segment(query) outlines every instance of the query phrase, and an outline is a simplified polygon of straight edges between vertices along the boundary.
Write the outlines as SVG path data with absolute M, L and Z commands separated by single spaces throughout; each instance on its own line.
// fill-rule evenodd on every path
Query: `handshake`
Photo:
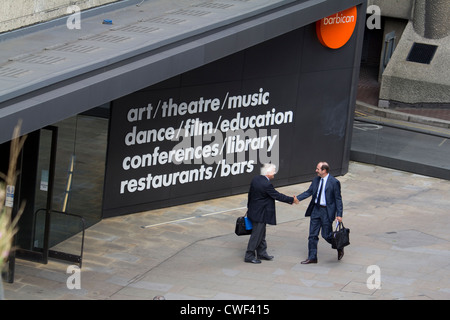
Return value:
M 299 201 L 295 195 L 293 197 L 294 199 L 293 204 L 299 204 L 300 203 L 300 199 Z

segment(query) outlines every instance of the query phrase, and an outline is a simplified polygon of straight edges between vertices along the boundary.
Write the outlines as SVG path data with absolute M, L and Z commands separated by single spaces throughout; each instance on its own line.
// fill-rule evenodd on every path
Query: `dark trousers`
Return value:
M 267 250 L 267 244 L 265 239 L 266 235 L 266 223 L 254 222 L 252 221 L 253 228 L 250 237 L 248 244 L 247 249 L 245 256 L 245 260 L 250 260 L 255 259 L 255 252 L 257 256 L 263 256 L 267 255 L 266 248 Z
M 315 205 L 311 214 L 310 221 L 310 226 L 308 242 L 308 260 L 317 259 L 317 247 L 319 239 L 319 233 L 321 229 L 321 233 L 322 237 L 329 243 L 331 243 L 332 227 L 332 221 L 330 221 L 328 217 L 326 208 Z

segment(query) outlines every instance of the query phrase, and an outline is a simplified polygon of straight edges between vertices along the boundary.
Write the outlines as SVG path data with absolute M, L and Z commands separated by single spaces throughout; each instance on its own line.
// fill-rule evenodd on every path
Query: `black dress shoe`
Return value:
M 316 259 L 308 259 L 303 261 L 302 260 L 301 264 L 314 264 L 318 262 L 318 260 Z
M 259 264 L 261 263 L 261 260 L 255 258 L 253 259 L 245 259 L 244 261 L 248 263 Z
M 341 260 L 344 255 L 344 250 L 343 248 L 341 249 L 337 249 L 338 253 L 338 260 Z
M 274 256 L 265 255 L 263 256 L 258 256 L 258 259 L 265 260 L 273 260 Z

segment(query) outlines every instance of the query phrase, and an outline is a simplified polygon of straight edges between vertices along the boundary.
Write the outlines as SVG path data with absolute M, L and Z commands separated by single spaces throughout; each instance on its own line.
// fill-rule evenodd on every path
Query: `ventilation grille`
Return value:
M 98 34 L 100 35 L 96 35 L 85 38 L 81 38 L 85 40 L 86 40 L 102 42 L 111 43 L 119 43 L 131 39 L 128 37 L 115 35 L 105 34 Z
M 203 3 L 196 5 L 192 6 L 195 7 L 207 8 L 218 9 L 225 9 L 233 6 L 233 4 L 220 3 L 216 3 L 206 2 L 208 3 Z
M 154 17 L 156 18 L 151 18 L 153 19 L 146 20 L 147 22 L 164 24 L 175 25 L 186 21 L 182 19 L 171 18 L 165 17 Z
M 99 47 L 82 45 L 74 44 L 66 44 L 62 45 L 48 48 L 45 49 L 50 50 L 52 50 L 65 52 L 78 53 L 89 53 L 94 51 L 100 49 Z
M 55 64 L 61 62 L 65 60 L 65 58 L 61 57 L 51 56 L 41 55 L 29 54 L 31 55 L 26 55 L 10 59 L 12 61 L 16 61 L 28 63 L 32 63 L 46 65 L 50 65 Z
M 138 33 L 150 33 L 159 30 L 159 28 L 149 26 L 139 25 L 128 25 L 130 26 L 120 27 L 122 28 L 113 29 L 113 30 L 129 32 Z
M 420 63 L 425 64 L 430 64 L 433 58 L 438 47 L 434 45 L 425 44 L 421 43 L 417 43 L 415 42 L 412 47 L 410 51 L 406 60 L 412 62 Z
M 179 15 L 192 16 L 202 16 L 206 15 L 210 13 L 209 11 L 195 10 L 181 9 L 174 11 L 168 13 L 171 14 Z
M 18 78 L 29 72 L 30 72 L 30 70 L 18 68 L 10 67 L 0 67 L 0 77 Z

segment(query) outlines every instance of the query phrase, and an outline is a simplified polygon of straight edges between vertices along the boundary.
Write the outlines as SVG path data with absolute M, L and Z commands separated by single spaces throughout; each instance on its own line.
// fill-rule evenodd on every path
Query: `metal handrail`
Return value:
M 57 259 L 73 262 L 79 263 L 80 269 L 82 265 L 82 260 L 84 249 L 84 241 L 85 237 L 86 221 L 81 215 L 55 210 L 49 210 L 42 208 L 35 211 L 35 216 L 41 211 L 49 212 L 50 214 L 53 213 L 70 216 L 80 219 L 82 226 L 82 237 L 81 242 L 80 255 L 76 255 L 49 249 L 51 248 L 42 248 L 44 255 L 50 257 Z M 33 233 L 35 235 L 36 228 L 36 224 L 35 222 Z M 44 229 L 44 237 L 47 231 L 50 235 L 50 230 L 46 231 Z

